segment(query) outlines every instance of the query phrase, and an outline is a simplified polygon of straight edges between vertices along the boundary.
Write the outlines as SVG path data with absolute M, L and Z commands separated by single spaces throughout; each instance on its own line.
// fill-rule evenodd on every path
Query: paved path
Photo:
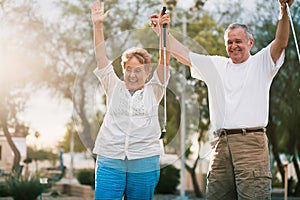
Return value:
M 93 200 L 92 198 L 90 199 L 84 199 L 81 197 L 70 196 L 64 195 L 60 195 L 56 197 L 52 197 L 49 193 L 43 193 L 43 195 L 41 199 L 40 195 L 37 199 L 38 200 L 43 199 L 41 200 Z M 156 196 L 155 194 L 154 200 L 182 200 L 179 195 L 165 195 L 157 194 Z M 272 200 L 284 200 L 283 194 L 283 190 L 281 189 L 273 189 Z M 183 199 L 186 200 L 205 200 L 202 198 L 195 198 L 192 192 L 186 193 L 187 198 Z M 9 197 L 0 197 L 0 200 L 13 200 L 13 198 Z M 300 198 L 298 197 L 288 197 L 288 200 L 300 200 Z
M 42 200 L 83 200 L 83 199 L 82 197 L 66 196 L 53 197 L 47 196 L 42 196 L 42 198 Z M 173 195 L 155 195 L 154 200 L 181 200 L 179 196 Z M 188 200 L 203 200 L 205 199 L 189 197 L 185 199 Z M 13 200 L 13 198 L 9 197 L 0 197 L 0 200 Z M 288 197 L 288 200 L 300 200 L 300 198 L 298 197 Z M 272 200 L 284 200 L 284 198 L 282 197 L 273 197 Z M 37 200 L 40 200 L 41 198 L 39 197 L 38 196 Z M 84 199 L 85 200 L 94 200 L 92 199 Z

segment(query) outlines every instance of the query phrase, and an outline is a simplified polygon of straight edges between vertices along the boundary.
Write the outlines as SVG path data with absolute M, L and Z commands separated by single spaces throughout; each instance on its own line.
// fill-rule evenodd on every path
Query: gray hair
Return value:
M 244 29 L 246 35 L 248 39 L 249 40 L 254 39 L 254 38 L 250 30 L 245 24 L 233 23 L 229 25 L 225 31 L 224 36 L 224 38 L 225 42 L 229 31 L 235 29 L 240 28 Z

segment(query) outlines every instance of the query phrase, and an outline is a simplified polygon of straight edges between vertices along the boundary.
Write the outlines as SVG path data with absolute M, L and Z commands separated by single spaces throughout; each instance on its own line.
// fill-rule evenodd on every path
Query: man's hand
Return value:
M 294 0 L 278 0 L 279 3 L 281 7 L 281 9 L 286 9 L 286 3 L 288 3 L 289 7 L 293 4 Z

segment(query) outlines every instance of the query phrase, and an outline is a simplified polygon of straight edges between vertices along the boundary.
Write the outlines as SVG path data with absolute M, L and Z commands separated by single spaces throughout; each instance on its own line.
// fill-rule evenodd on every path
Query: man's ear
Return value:
M 249 41 L 250 48 L 252 48 L 254 44 L 254 39 L 252 37 Z

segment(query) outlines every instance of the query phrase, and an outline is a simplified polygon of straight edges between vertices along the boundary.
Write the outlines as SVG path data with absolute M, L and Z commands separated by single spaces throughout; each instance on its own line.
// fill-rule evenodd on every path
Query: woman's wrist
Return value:
M 103 29 L 103 23 L 95 23 L 93 24 L 94 28 L 95 29 Z

